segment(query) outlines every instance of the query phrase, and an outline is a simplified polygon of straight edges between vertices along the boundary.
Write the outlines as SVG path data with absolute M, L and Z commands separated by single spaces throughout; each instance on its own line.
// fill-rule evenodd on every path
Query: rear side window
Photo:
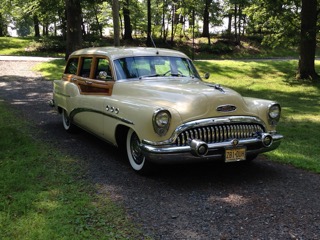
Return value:
M 96 79 L 100 79 L 99 73 L 101 72 L 105 72 L 106 74 L 105 79 L 102 80 L 108 80 L 112 79 L 112 77 L 110 65 L 108 60 L 104 58 L 97 58 L 97 64 L 96 68 L 95 77 Z
M 76 75 L 77 74 L 77 70 L 79 62 L 79 58 L 70 58 L 68 61 L 65 71 L 65 74 L 72 74 Z
M 83 77 L 88 78 L 90 76 L 90 72 L 91 68 L 92 58 L 83 58 L 82 61 L 82 65 L 80 71 L 80 76 Z

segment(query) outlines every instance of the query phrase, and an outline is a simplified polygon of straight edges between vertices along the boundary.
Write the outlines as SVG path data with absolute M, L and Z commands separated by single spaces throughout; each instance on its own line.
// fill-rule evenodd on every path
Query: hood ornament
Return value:
M 225 93 L 225 90 L 223 88 L 223 86 L 222 88 L 220 84 L 216 84 L 206 83 L 206 85 L 215 89 L 223 93 Z
M 237 107 L 233 105 L 229 104 L 225 105 L 222 105 L 217 107 L 216 110 L 219 112 L 231 112 L 236 111 Z

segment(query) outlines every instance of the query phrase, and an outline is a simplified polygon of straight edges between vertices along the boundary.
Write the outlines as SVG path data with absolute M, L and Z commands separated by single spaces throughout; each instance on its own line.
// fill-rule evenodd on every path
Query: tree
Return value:
M 208 44 L 210 45 L 211 44 L 210 39 L 210 25 L 212 26 L 216 26 L 222 24 L 221 11 L 220 1 L 206 0 L 204 0 L 204 4 L 199 5 L 201 6 L 196 6 L 197 9 L 198 7 L 198 14 L 202 17 L 203 23 L 203 30 L 201 36 L 203 37 L 207 37 L 208 39 Z
M 297 46 L 299 43 L 300 15 L 301 5 L 301 0 L 276 0 L 272 1 L 268 0 L 252 0 L 250 4 L 244 11 L 246 13 L 248 20 L 247 26 L 246 28 L 247 34 L 260 35 L 262 39 L 262 44 L 274 48 L 279 46 L 284 47 L 288 47 Z
M 126 40 L 132 40 L 132 29 L 130 15 L 130 11 L 129 9 L 130 5 L 129 0 L 125 0 L 125 2 L 123 4 L 123 8 L 124 26 L 124 34 L 123 39 Z
M 210 0 L 205 0 L 205 4 L 203 21 L 203 31 L 201 36 L 203 37 L 207 37 L 208 39 L 208 43 L 210 46 L 210 41 L 209 24 L 209 9 L 212 1 Z
M 66 9 L 67 23 L 67 31 L 66 50 L 66 54 L 65 58 L 67 59 L 72 52 L 81 48 L 82 48 L 82 27 L 81 29 L 82 23 L 82 11 L 80 1 L 82 0 L 65 0 Z
M 146 45 L 148 46 L 152 46 L 151 31 L 151 0 L 147 0 L 147 38 Z
M 119 16 L 119 0 L 113 0 L 112 3 L 113 24 L 114 34 L 114 46 L 120 46 L 120 33 Z
M 314 64 L 315 58 L 316 47 L 317 25 L 317 0 L 302 0 L 301 19 L 301 28 L 300 51 L 300 57 L 299 61 L 297 79 L 304 79 L 319 80 L 319 76 L 315 70 L 315 62 Z
M 39 21 L 37 14 L 35 14 L 33 15 L 34 29 L 35 34 L 34 36 L 36 37 L 40 37 L 40 34 Z

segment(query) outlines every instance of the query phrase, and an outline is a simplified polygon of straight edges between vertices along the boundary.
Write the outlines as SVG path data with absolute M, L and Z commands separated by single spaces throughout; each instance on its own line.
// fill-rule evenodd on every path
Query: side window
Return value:
M 77 71 L 79 60 L 78 56 L 77 58 L 71 58 L 69 59 L 65 70 L 65 74 L 72 74 L 76 75 L 77 73 Z
M 101 80 L 110 80 L 112 79 L 112 75 L 109 61 L 107 60 L 109 59 L 101 58 L 97 58 L 97 64 L 95 74 L 95 78 Z
M 83 58 L 82 61 L 82 65 L 80 71 L 80 76 L 86 78 L 88 78 L 90 76 L 90 72 L 92 60 L 92 58 Z

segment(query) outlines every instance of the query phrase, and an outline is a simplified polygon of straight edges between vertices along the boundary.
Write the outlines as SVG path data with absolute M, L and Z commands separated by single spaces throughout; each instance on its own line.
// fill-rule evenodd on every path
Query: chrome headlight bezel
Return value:
M 161 108 L 162 109 L 158 109 L 154 112 L 152 122 L 153 120 L 153 127 L 155 132 L 160 136 L 164 136 L 167 132 L 169 128 L 171 120 L 171 115 L 169 111 Z
M 268 106 L 268 115 L 269 123 L 272 125 L 277 125 L 277 124 L 279 121 L 281 114 L 281 106 L 277 103 L 273 103 Z

